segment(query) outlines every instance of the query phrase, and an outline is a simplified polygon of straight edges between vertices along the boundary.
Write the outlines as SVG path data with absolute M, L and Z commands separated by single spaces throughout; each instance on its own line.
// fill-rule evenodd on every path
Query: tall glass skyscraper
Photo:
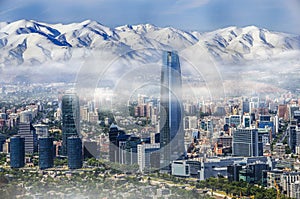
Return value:
M 69 169 L 77 169 L 82 168 L 83 161 L 82 152 L 82 143 L 81 139 L 77 136 L 72 136 L 68 138 L 68 146 L 67 144 L 68 149 L 67 152 L 68 150 L 67 156 L 68 154 L 68 165 Z
M 39 165 L 40 169 L 43 169 L 52 168 L 54 164 L 53 145 L 53 138 L 46 137 L 43 137 L 39 138 Z
M 79 103 L 79 99 L 77 95 L 73 93 L 68 93 L 70 94 L 65 94 L 62 98 L 62 126 L 63 144 L 62 151 L 63 155 L 67 155 L 67 147 L 68 137 L 72 136 L 76 136 L 80 134 L 80 114 Z
M 10 164 L 11 168 L 19 168 L 24 167 L 25 163 L 25 138 L 23 138 L 19 136 L 15 136 L 10 138 Z
M 173 52 L 168 51 L 163 53 L 163 63 L 161 71 L 161 85 L 160 108 L 160 146 L 161 150 L 160 159 L 160 166 L 162 170 L 169 170 L 169 166 L 172 161 L 178 159 L 183 156 L 185 150 L 184 147 L 184 134 L 182 122 L 183 116 L 182 99 L 181 92 L 182 86 L 181 73 L 181 69 L 180 65 L 179 58 L 176 52 L 172 51 Z

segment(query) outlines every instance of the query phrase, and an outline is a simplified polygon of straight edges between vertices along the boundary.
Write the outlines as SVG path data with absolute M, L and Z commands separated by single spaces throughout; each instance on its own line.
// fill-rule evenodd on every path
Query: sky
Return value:
M 80 22 L 88 19 L 97 21 L 109 27 L 114 27 L 129 24 L 131 25 L 144 23 L 148 23 L 163 27 L 170 26 L 185 30 L 209 31 L 230 26 L 245 27 L 243 26 L 253 25 L 271 30 L 291 33 L 300 34 L 300 0 L 49 0 L 0 0 L 0 21 L 10 22 L 22 19 L 35 20 L 48 23 L 64 23 Z

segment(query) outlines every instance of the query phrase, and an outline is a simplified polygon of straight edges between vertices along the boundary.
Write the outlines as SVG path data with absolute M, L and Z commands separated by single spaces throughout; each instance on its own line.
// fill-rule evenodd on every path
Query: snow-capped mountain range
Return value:
M 286 52 L 300 50 L 300 36 L 289 34 L 271 31 L 253 26 L 243 27 L 230 27 L 209 32 L 202 33 L 194 31 L 184 31 L 169 27 L 162 28 L 150 24 L 128 25 L 112 28 L 107 27 L 97 22 L 88 20 L 80 23 L 64 24 L 49 24 L 26 20 L 21 20 L 10 23 L 0 22 L 0 68 L 19 65 L 24 65 L 29 66 L 43 64 L 50 62 L 67 62 L 73 59 L 81 59 L 87 57 L 89 52 L 95 50 L 105 50 L 119 56 L 124 51 L 134 51 L 138 49 L 148 48 L 155 49 L 170 49 L 179 51 L 191 48 L 197 45 L 202 46 L 211 56 L 216 62 L 231 63 L 239 63 L 244 61 L 261 60 L 267 60 Z M 140 53 L 133 53 L 130 56 L 140 60 L 142 62 L 146 63 L 150 56 L 145 56 Z

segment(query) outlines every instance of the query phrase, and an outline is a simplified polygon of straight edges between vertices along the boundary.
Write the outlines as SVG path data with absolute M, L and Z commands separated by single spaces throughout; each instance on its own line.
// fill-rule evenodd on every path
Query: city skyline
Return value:
M 39 181 L 38 187 L 18 193 L 10 190 L 0 194 L 24 195 L 34 190 L 33 195 L 48 195 L 46 194 L 80 196 L 85 193 L 89 197 L 93 186 L 100 187 L 112 180 L 117 184 L 121 178 L 123 184 L 128 185 L 127 178 L 139 182 L 137 175 L 143 180 L 137 189 L 144 189 L 144 184 L 148 186 L 149 195 L 154 196 L 161 195 L 154 189 L 149 190 L 149 185 L 156 185 L 161 182 L 168 188 L 170 180 L 172 185 L 184 182 L 186 186 L 202 193 L 206 183 L 213 180 L 220 181 L 224 184 L 232 185 L 244 181 L 238 191 L 239 194 L 246 186 L 260 184 L 260 191 L 255 192 L 255 197 L 263 199 L 270 195 L 272 199 L 276 193 L 274 189 L 274 178 L 278 184 L 278 194 L 297 198 L 300 187 L 296 187 L 300 178 L 299 163 L 294 160 L 300 157 L 299 132 L 300 116 L 300 100 L 298 94 L 283 91 L 272 96 L 245 95 L 202 100 L 186 98 L 182 99 L 182 107 L 186 115 L 185 117 L 183 145 L 187 147 L 186 159 L 175 159 L 170 165 L 168 172 L 163 174 L 155 172 L 159 166 L 159 151 L 167 147 L 159 149 L 159 133 L 160 129 L 158 124 L 160 119 L 159 106 L 159 98 L 140 95 L 125 105 L 130 111 L 130 116 L 117 110 L 103 111 L 98 109 L 101 105 L 96 98 L 92 99 L 80 98 L 79 102 L 82 143 L 79 137 L 70 137 L 68 144 L 68 157 L 64 156 L 61 148 L 63 116 L 60 104 L 64 101 L 63 93 L 67 93 L 72 85 L 67 84 L 43 84 L 17 85 L 3 84 L 1 98 L 16 99 L 2 105 L 0 111 L 0 125 L 3 134 L 7 139 L 2 139 L 1 168 L 3 172 L 19 176 L 14 182 L 17 190 L 22 190 L 33 182 Z M 50 139 L 39 138 L 39 154 L 26 153 L 25 149 L 30 143 L 20 140 L 23 144 L 16 144 L 14 136 L 14 128 L 22 125 L 24 121 L 32 122 L 39 135 L 48 134 Z M 175 52 L 165 52 L 162 69 L 165 89 L 161 92 L 170 98 L 169 91 L 177 91 L 170 85 L 176 81 L 172 77 L 178 77 L 178 71 L 171 72 L 171 68 L 180 68 L 179 60 Z M 216 188 L 223 191 L 222 197 L 237 193 L 233 191 L 226 192 L 226 188 Z M 72 183 L 81 183 L 82 178 L 83 189 L 75 190 Z M 176 194 L 178 189 L 174 188 L 171 193 L 167 191 L 166 195 L 171 197 Z M 121 125 L 123 130 L 112 124 L 111 117 L 115 119 L 117 124 Z M 72 186 L 72 193 L 66 192 L 64 188 Z M 49 126 L 47 134 L 40 128 Z M 21 97 L 24 93 L 28 94 L 27 100 Z M 172 104 L 171 100 L 166 100 L 167 105 Z M 245 192 L 241 192 L 245 196 L 252 196 Z M 192 192 L 188 192 L 189 197 L 193 198 Z M 112 195 L 124 194 L 118 191 Z M 107 188 L 113 191 L 114 185 Z M 167 128 L 166 135 L 171 133 Z M 44 175 L 37 175 L 42 171 Z M 165 177 L 169 181 L 162 181 Z M 72 124 L 73 131 L 76 127 Z M 35 125 L 40 123 L 45 125 Z

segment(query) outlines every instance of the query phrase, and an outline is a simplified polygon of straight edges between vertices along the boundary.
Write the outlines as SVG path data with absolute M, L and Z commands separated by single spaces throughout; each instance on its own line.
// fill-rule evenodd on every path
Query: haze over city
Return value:
M 300 198 L 300 90 L 299 86 L 300 58 L 300 3 L 296 0 L 244 0 L 189 0 L 162 1 L 130 0 L 126 1 L 114 0 L 58 1 L 17 0 L 0 2 L 0 198 L 215 198 L 284 198 Z

